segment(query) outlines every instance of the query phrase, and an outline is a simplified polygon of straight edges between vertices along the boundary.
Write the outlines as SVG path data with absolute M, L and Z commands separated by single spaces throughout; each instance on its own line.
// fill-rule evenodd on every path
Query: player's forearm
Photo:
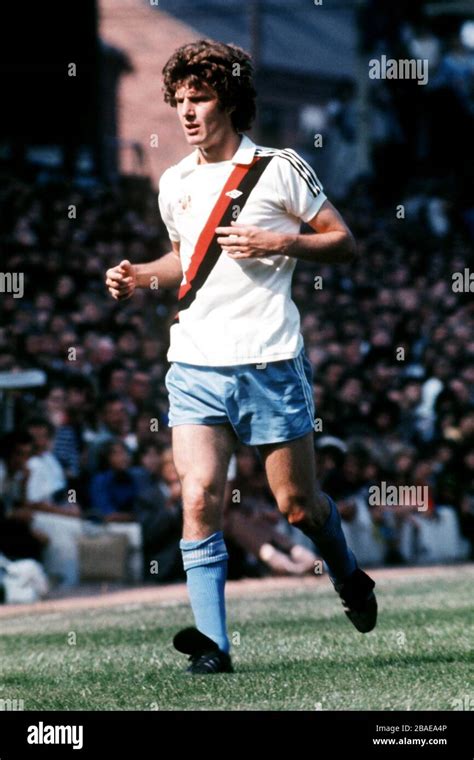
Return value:
M 181 282 L 183 275 L 181 263 L 179 258 L 175 253 L 171 252 L 150 263 L 133 265 L 137 279 L 137 287 L 148 288 L 173 288 L 178 286 Z
M 355 239 L 349 231 L 336 230 L 322 233 L 310 234 L 282 235 L 283 243 L 281 247 L 281 254 L 310 262 L 325 263 L 340 263 L 352 261 L 356 254 L 356 246 Z

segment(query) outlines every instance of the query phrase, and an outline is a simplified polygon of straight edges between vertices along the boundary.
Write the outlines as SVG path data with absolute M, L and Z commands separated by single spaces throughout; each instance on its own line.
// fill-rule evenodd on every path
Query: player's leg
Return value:
M 341 526 L 339 514 L 333 500 L 321 491 L 317 483 L 314 454 L 313 433 L 311 432 L 294 440 L 272 444 L 265 444 L 258 447 L 270 487 L 280 510 L 291 524 L 302 530 L 316 545 L 319 553 L 327 563 L 331 577 L 337 582 L 341 582 L 351 574 L 357 566 L 354 555 L 347 545 Z
M 291 524 L 299 528 L 312 540 L 328 567 L 330 577 L 343 601 L 347 615 L 360 632 L 368 632 L 375 626 L 377 609 L 373 588 L 375 584 L 357 565 L 356 558 L 347 545 L 342 529 L 340 516 L 333 500 L 319 489 L 316 476 L 312 431 L 303 436 L 287 442 L 262 445 L 258 447 L 263 461 L 268 481 L 279 508 Z
M 172 430 L 173 459 L 182 487 L 183 519 L 183 539 L 180 544 L 191 604 L 197 629 L 215 642 L 222 651 L 227 653 L 229 649 L 226 627 L 224 588 L 227 575 L 227 553 L 222 531 L 223 500 L 229 462 L 235 443 L 235 436 L 230 425 L 212 425 L 183 424 L 174 426 Z

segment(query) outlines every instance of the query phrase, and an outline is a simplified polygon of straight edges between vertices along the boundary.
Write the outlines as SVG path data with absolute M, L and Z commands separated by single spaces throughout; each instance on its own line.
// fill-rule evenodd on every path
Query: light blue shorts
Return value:
M 241 442 L 251 446 L 291 440 L 302 436 L 313 430 L 315 413 L 311 366 L 303 348 L 298 357 L 269 363 L 265 365 L 247 364 L 232 366 L 207 367 L 173 361 L 165 377 L 165 383 L 169 396 L 169 412 L 168 423 L 170 427 L 185 424 L 230 424 Z

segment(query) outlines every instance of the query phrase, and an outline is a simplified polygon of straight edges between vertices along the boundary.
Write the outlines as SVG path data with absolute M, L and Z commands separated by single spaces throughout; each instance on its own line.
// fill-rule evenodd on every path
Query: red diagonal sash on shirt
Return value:
M 222 190 L 200 234 L 185 274 L 186 280 L 180 287 L 178 295 L 180 309 L 187 308 L 193 301 L 199 288 L 203 285 L 216 263 L 221 253 L 221 247 L 217 242 L 216 226 L 229 226 L 232 219 L 231 203 L 239 204 L 241 211 L 251 191 L 255 186 L 272 157 L 256 157 L 250 165 L 238 165 L 233 169 Z M 233 190 L 240 190 L 243 194 L 236 199 L 225 194 Z M 179 312 L 174 318 L 179 320 Z

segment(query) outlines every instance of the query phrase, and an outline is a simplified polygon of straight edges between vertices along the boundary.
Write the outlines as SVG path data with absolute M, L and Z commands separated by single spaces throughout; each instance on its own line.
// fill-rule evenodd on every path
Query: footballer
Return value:
M 133 264 L 126 260 L 106 272 L 106 284 L 113 299 L 128 299 L 137 287 L 150 287 L 151 278 L 158 278 L 159 288 L 179 288 L 177 311 L 170 329 L 169 368 L 164 382 L 169 394 L 169 425 L 172 429 L 173 457 L 182 488 L 183 534 L 180 546 L 195 625 L 176 633 L 174 647 L 189 657 L 188 674 L 233 673 L 226 623 L 225 590 L 228 556 L 222 530 L 224 493 L 229 462 L 237 442 L 256 447 L 280 513 L 314 542 L 351 623 L 364 634 L 376 626 L 377 608 L 373 581 L 359 566 L 343 535 L 340 517 L 333 499 L 319 488 L 316 478 L 313 435 L 315 414 L 311 366 L 305 353 L 298 310 L 291 297 L 291 281 L 297 258 L 316 264 L 349 262 L 355 254 L 355 240 L 341 216 L 327 198 L 313 169 L 293 150 L 257 146 L 246 134 L 256 114 L 251 57 L 239 47 L 202 39 L 178 48 L 163 68 L 165 101 L 176 109 L 178 121 L 192 152 L 161 175 L 158 206 L 170 238 L 172 251 L 151 263 Z M 312 228 L 311 234 L 299 234 L 302 221 Z

